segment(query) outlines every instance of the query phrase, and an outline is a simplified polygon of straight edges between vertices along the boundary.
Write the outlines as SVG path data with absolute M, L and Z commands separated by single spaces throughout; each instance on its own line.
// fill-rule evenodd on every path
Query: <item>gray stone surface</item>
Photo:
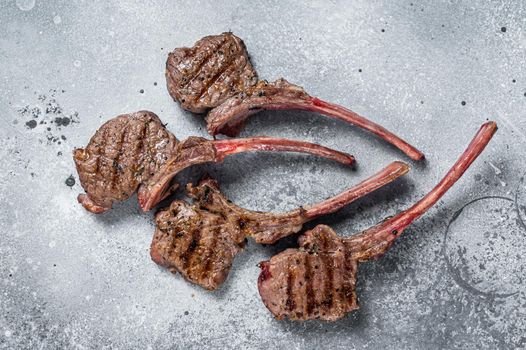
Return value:
M 0 348 L 242 348 L 371 349 L 382 348 L 497 348 L 524 349 L 526 345 L 526 226 L 526 159 L 526 4 L 522 1 L 312 1 L 228 2 L 4 0 L 0 2 L 0 130 L 2 170 L 0 174 Z M 271 80 L 282 76 L 305 87 L 312 94 L 346 105 L 394 130 L 421 148 L 429 159 L 425 165 L 413 164 L 412 172 L 402 180 L 317 223 L 329 223 L 343 235 L 351 234 L 409 205 L 432 187 L 458 156 L 482 122 L 491 117 L 501 128 L 481 158 L 432 211 L 414 224 L 383 259 L 361 265 L 358 286 L 361 309 L 336 323 L 275 321 L 256 293 L 257 263 L 295 243 L 291 238 L 273 247 L 260 247 L 252 242 L 236 260 L 231 274 L 222 289 L 211 294 L 152 264 L 147 251 L 153 231 L 152 214 L 142 214 L 133 199 L 104 215 L 91 215 L 76 203 L 76 195 L 81 191 L 71 157 L 72 148 L 85 145 L 102 122 L 121 113 L 147 108 L 157 113 L 179 138 L 205 134 L 201 118 L 181 110 L 165 89 L 164 65 L 167 52 L 176 46 L 191 45 L 202 36 L 229 30 L 243 38 L 261 77 Z M 206 171 L 218 177 L 226 193 L 238 204 L 258 210 L 285 210 L 338 193 L 393 160 L 407 158 L 381 141 L 351 126 L 304 112 L 266 112 L 252 118 L 243 135 L 261 134 L 305 139 L 355 154 L 360 165 L 355 171 L 310 156 L 257 154 L 235 156 L 218 165 L 196 167 L 182 176 L 193 181 Z

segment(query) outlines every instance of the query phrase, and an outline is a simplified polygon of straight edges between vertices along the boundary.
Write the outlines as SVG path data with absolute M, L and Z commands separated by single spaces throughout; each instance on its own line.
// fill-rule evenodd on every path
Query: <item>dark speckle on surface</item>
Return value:
M 157 82 L 154 82 L 153 85 L 156 86 L 157 86 Z
M 461 105 L 464 106 L 466 105 L 466 101 L 461 101 Z
M 501 26 L 501 32 L 503 32 L 503 33 L 507 31 L 507 28 L 503 26 L 502 28 Z
M 358 72 L 362 72 L 362 71 L 361 67 L 359 70 L 358 68 Z
M 71 119 L 67 117 L 56 117 L 54 121 L 57 126 L 67 126 L 71 123 Z
M 184 315 L 189 315 L 189 313 L 190 312 L 186 311 L 185 310 Z
M 139 91 L 142 95 L 144 93 L 144 89 L 140 89 Z
M 70 175 L 65 181 L 65 184 L 70 187 L 73 187 L 75 184 L 75 180 L 73 176 L 74 175 Z
M 34 120 L 30 120 L 25 123 L 25 124 L 28 129 L 33 129 L 37 126 L 37 122 Z
M 34 102 L 22 108 L 18 109 L 18 112 L 22 118 L 26 119 L 25 126 L 29 129 L 34 129 L 37 131 L 44 131 L 45 138 L 48 140 L 48 144 L 54 143 L 58 145 L 62 144 L 59 140 L 66 140 L 66 135 L 57 132 L 63 128 L 71 126 L 72 124 L 80 122 L 78 112 L 66 113 L 57 100 L 57 94 L 64 93 L 65 90 L 50 89 L 48 94 L 39 93 L 35 91 L 33 95 L 38 96 Z M 47 125 L 40 129 L 39 126 L 41 125 Z

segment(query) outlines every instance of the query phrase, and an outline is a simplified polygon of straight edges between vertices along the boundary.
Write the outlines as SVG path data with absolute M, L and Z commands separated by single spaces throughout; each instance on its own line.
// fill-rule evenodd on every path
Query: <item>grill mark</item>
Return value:
M 233 61 L 228 65 L 227 69 L 223 72 L 214 80 L 214 84 L 218 82 L 225 84 L 225 80 L 229 77 L 234 77 L 228 85 L 231 88 L 235 88 L 236 90 L 237 84 L 241 79 L 245 77 L 243 73 L 246 66 L 246 59 L 244 67 L 239 67 L 240 62 L 237 55 L 233 55 Z M 239 74 L 237 74 L 237 69 L 240 68 Z M 226 71 L 230 74 L 226 74 L 226 79 L 225 76 Z M 232 96 L 231 91 L 227 91 L 231 94 Z
M 238 55 L 233 55 L 233 63 L 229 64 L 226 70 L 220 75 L 215 79 L 214 83 L 220 82 L 225 85 L 225 80 L 229 78 L 234 78 L 229 82 L 228 86 L 230 89 L 234 88 L 235 89 L 238 82 L 244 77 L 243 73 L 245 69 L 246 65 L 246 59 L 244 60 L 245 64 L 243 62 L 243 57 L 239 57 Z M 227 90 L 229 94 L 232 94 L 230 90 Z M 229 74 L 226 75 L 224 74 L 228 71 Z M 239 68 L 239 74 L 236 72 Z M 223 77 L 222 81 L 220 79 Z M 243 64 L 241 67 L 240 64 Z
M 186 89 L 191 83 L 195 81 L 196 78 L 200 76 L 200 75 L 203 70 L 203 68 L 206 64 L 211 58 L 211 57 L 221 49 L 223 49 L 225 45 L 225 44 L 229 43 L 227 39 L 223 39 L 223 41 L 213 47 L 212 49 L 208 50 L 208 53 L 204 58 L 192 71 L 193 75 L 188 75 L 188 78 L 181 89 L 179 90 L 186 90 Z
M 287 297 L 285 304 L 285 309 L 290 312 L 296 307 L 294 299 L 293 291 L 294 277 L 294 273 L 292 265 L 293 265 L 291 260 L 288 265 L 287 286 L 287 291 L 286 289 Z
M 333 292 L 334 266 L 331 266 L 332 258 L 328 251 L 328 246 L 329 242 L 327 241 L 327 237 L 323 234 L 323 239 L 321 251 L 320 255 L 324 266 L 324 270 L 326 271 L 325 286 L 325 291 L 323 298 L 321 302 L 322 305 L 327 307 L 328 311 L 332 308 L 333 302 Z
M 313 310 L 316 303 L 313 289 L 312 284 L 313 275 L 312 274 L 312 269 L 310 261 L 310 254 L 306 254 L 305 257 L 305 272 L 306 294 L 306 311 L 307 315 L 311 315 Z
M 152 137 L 150 137 L 150 124 L 152 120 L 151 119 L 146 123 L 145 128 L 145 137 L 143 138 L 144 142 L 142 146 L 143 150 L 141 150 L 145 152 L 145 157 L 143 157 L 143 163 L 140 165 L 143 165 L 146 171 L 148 166 L 148 180 L 151 176 L 150 173 L 151 169 L 150 166 L 153 158 L 151 145 Z M 156 163 L 155 170 L 157 170 L 157 165 Z M 143 149 L 146 148 L 145 150 Z
M 117 182 L 117 180 L 120 180 L 120 174 L 121 172 L 119 168 L 119 162 L 121 154 L 123 150 L 124 140 L 126 139 L 129 132 L 130 125 L 128 121 L 122 131 L 119 143 L 117 145 L 116 150 L 118 150 L 116 156 L 113 160 L 112 169 L 113 169 L 110 184 L 110 188 L 115 190 L 115 186 Z
M 106 140 L 109 127 L 108 128 L 104 128 L 101 136 L 100 137 L 100 142 L 97 142 L 97 146 L 96 153 L 97 154 L 95 168 L 94 174 L 96 174 L 99 172 L 100 164 L 100 158 L 104 156 L 105 157 L 106 144 Z
M 347 272 L 346 269 L 345 245 L 341 243 L 338 243 L 338 249 L 337 247 L 338 254 L 336 254 L 333 261 L 336 263 L 336 259 L 340 259 L 343 255 L 343 266 L 338 260 L 338 271 L 333 272 L 336 276 L 340 276 L 339 280 L 337 285 L 333 285 L 333 306 L 338 310 L 339 310 L 346 305 L 345 300 L 342 296 L 344 296 L 342 292 L 345 288 L 345 277 Z M 334 266 L 334 270 L 336 270 L 336 266 Z
M 230 90 L 236 87 L 237 85 L 243 77 L 243 73 L 245 69 L 246 65 L 246 64 L 242 66 L 244 67 L 239 67 L 240 69 L 240 73 L 238 74 L 234 74 L 232 79 L 229 84 Z M 238 65 L 240 63 L 236 60 L 233 61 Z M 233 91 L 229 91 L 230 94 Z M 220 78 L 219 76 L 218 79 Z
M 199 94 L 194 100 L 196 101 L 200 99 L 208 90 L 219 78 L 222 74 L 234 65 L 235 65 L 236 61 L 235 59 L 235 55 L 233 55 L 228 57 L 228 59 L 224 65 L 220 67 L 220 68 L 211 79 L 206 81 L 199 92 Z
M 141 130 L 139 142 L 139 146 L 134 156 L 134 163 L 137 167 L 136 171 L 142 167 L 143 168 L 142 172 L 144 175 L 144 171 L 145 171 L 143 162 L 139 162 L 142 156 L 142 153 L 144 149 L 145 141 L 147 137 L 147 129 L 149 132 L 149 125 L 151 120 L 149 119 L 146 123 L 142 124 L 142 128 Z M 142 180 L 142 173 L 141 175 L 141 182 Z
M 222 249 L 216 249 L 217 239 L 220 231 L 220 227 L 216 226 L 213 231 L 208 248 L 207 255 L 203 258 L 205 262 L 201 272 L 201 278 L 205 278 L 210 276 L 212 266 L 212 262 L 216 260 L 215 259 Z
M 351 285 L 352 281 L 345 278 L 343 280 L 341 294 L 341 300 L 344 301 L 346 305 L 351 305 L 353 302 L 353 289 Z M 344 242 L 343 246 L 344 262 L 344 270 L 343 275 L 351 271 L 352 267 L 350 263 L 351 261 L 351 253 L 348 249 L 347 245 Z M 354 270 L 353 273 L 354 276 Z
M 245 71 L 247 67 L 247 65 L 251 64 L 248 58 L 245 58 L 243 67 L 240 69 L 240 73 L 237 75 L 235 75 L 233 80 L 231 81 L 230 86 L 233 87 L 238 85 L 242 80 L 242 90 L 246 91 L 249 87 L 251 87 L 255 85 L 254 83 L 250 84 L 252 81 L 252 79 L 249 79 Z M 256 74 L 254 71 L 252 68 L 252 74 Z
M 201 237 L 201 233 L 199 229 L 195 227 L 191 230 L 190 235 L 190 242 L 185 252 L 183 252 L 180 256 L 180 258 L 183 262 L 183 270 L 187 270 L 190 264 L 190 261 L 196 250 L 199 245 L 199 242 Z

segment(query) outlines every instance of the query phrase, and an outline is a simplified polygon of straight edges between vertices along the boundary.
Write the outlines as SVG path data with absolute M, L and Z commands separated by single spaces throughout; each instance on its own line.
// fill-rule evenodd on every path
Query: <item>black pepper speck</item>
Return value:
M 25 124 L 28 129 L 32 129 L 36 127 L 37 126 L 37 122 L 34 120 L 29 120 L 29 121 L 25 123 Z
M 462 101 L 461 104 L 463 106 L 467 105 L 466 104 L 466 101 Z
M 67 126 L 71 123 L 71 119 L 67 117 L 56 117 L 54 121 L 57 126 Z
M 144 89 L 140 89 L 139 91 L 142 95 L 144 93 Z
M 503 32 L 503 33 L 507 31 L 507 28 L 505 27 L 501 27 L 501 32 Z
M 73 187 L 75 184 L 75 180 L 73 176 L 74 175 L 70 175 L 65 181 L 65 184 L 70 187 Z

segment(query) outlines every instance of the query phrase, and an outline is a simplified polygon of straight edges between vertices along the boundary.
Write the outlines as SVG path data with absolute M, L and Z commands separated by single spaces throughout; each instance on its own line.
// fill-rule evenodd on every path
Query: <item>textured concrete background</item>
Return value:
M 258 2 L 84 1 L 1 0 L 0 5 L 0 114 L 2 119 L 0 157 L 3 169 L 0 173 L 0 348 L 196 348 L 210 345 L 222 348 L 443 348 L 526 348 L 526 225 L 526 165 L 526 6 L 524 1 L 367 1 Z M 311 94 L 345 105 L 399 133 L 427 153 L 426 165 L 413 164 L 412 172 L 402 180 L 319 222 L 329 223 L 343 235 L 352 234 L 405 207 L 430 189 L 461 153 L 482 122 L 491 117 L 501 128 L 482 156 L 437 207 L 414 224 L 383 259 L 361 265 L 358 286 L 361 309 L 336 323 L 275 321 L 260 301 L 256 286 L 258 262 L 296 243 L 291 238 L 273 247 L 259 247 L 252 242 L 236 260 L 230 277 L 220 290 L 210 294 L 151 263 L 147 249 L 154 229 L 151 214 L 141 214 L 134 199 L 99 217 L 88 213 L 76 203 L 76 195 L 81 191 L 71 157 L 72 148 L 84 146 L 102 122 L 121 113 L 145 109 L 155 111 L 179 138 L 205 134 L 203 119 L 181 110 L 165 89 L 164 66 L 167 53 L 176 46 L 191 45 L 200 37 L 229 30 L 244 39 L 260 76 L 271 80 L 282 76 L 305 87 Z M 281 136 L 312 141 L 355 154 L 360 165 L 355 171 L 312 157 L 287 154 L 237 155 L 218 165 L 195 167 L 181 177 L 194 180 L 207 170 L 218 178 L 227 194 L 237 203 L 252 209 L 281 211 L 317 201 L 343 190 L 395 159 L 408 160 L 399 152 L 374 137 L 351 126 L 305 112 L 266 112 L 253 117 L 243 135 Z

